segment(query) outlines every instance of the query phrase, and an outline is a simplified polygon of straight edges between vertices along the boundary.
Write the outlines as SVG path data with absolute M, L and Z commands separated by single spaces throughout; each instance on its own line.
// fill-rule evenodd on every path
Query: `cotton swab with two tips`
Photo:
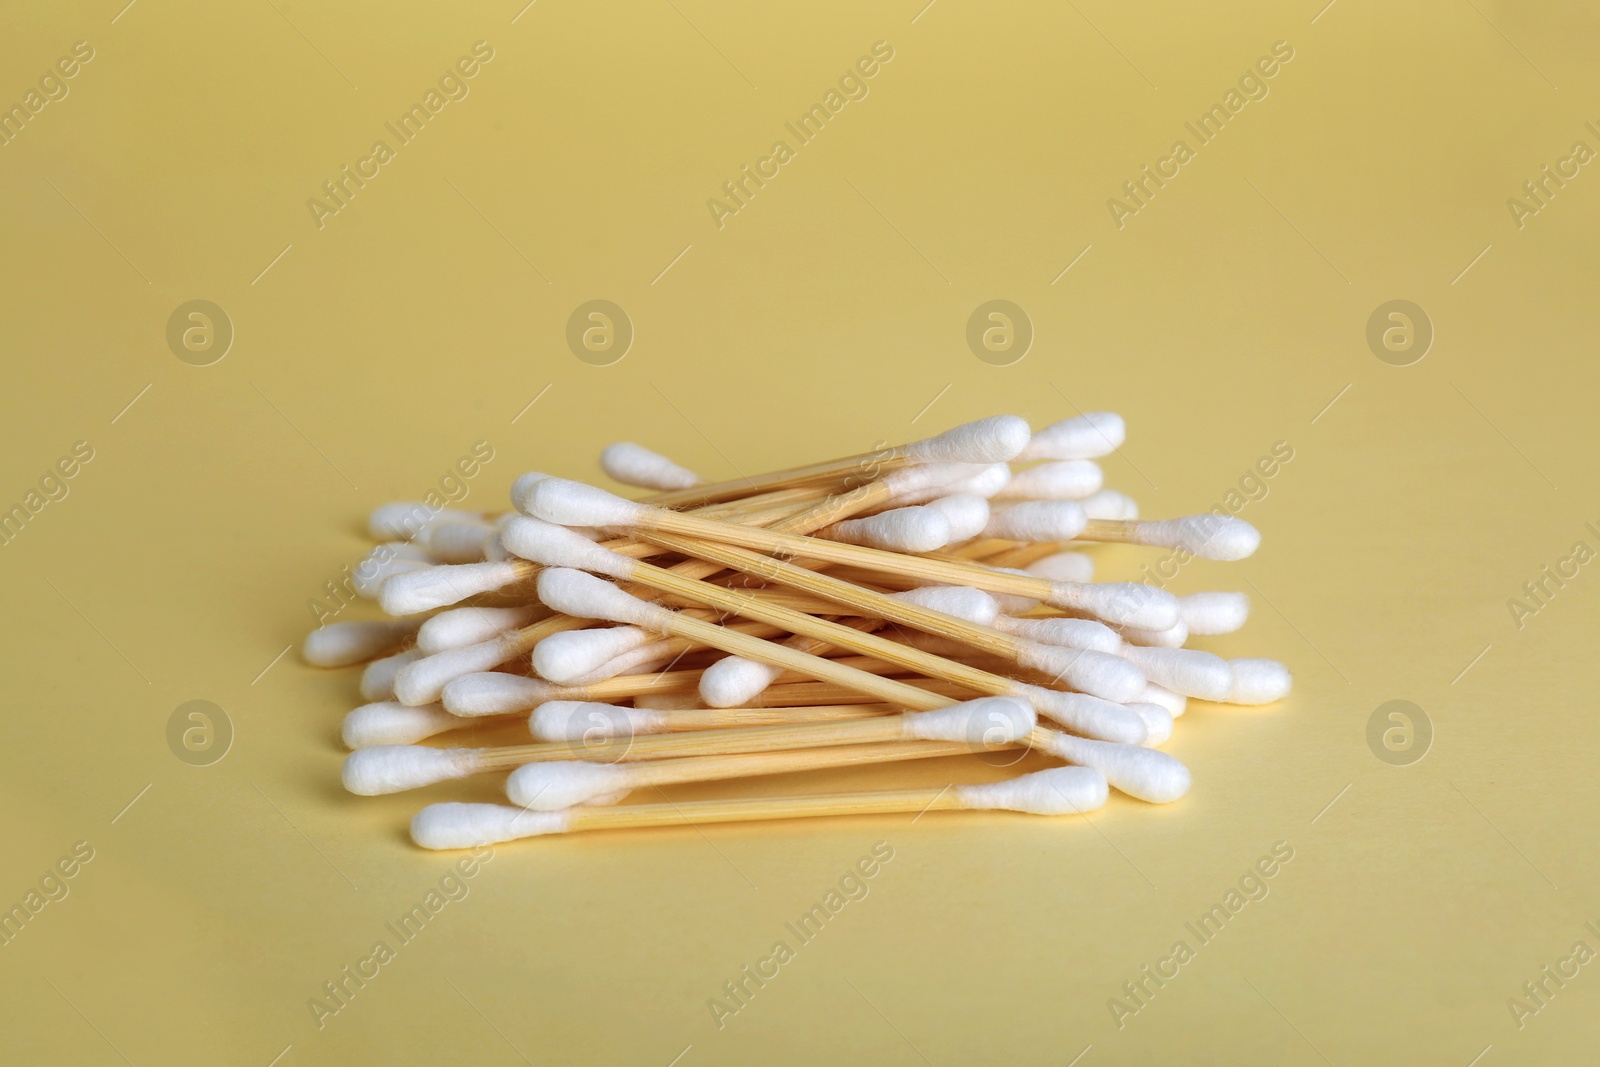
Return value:
M 1037 724 L 1032 708 L 1019 700 L 986 698 L 925 711 L 830 723 L 751 727 L 648 738 L 612 747 L 619 759 L 663 758 L 667 755 L 716 755 L 911 740 L 961 742 L 978 748 L 1006 744 L 1027 736 Z M 549 743 L 517 746 L 448 749 L 405 745 L 372 746 L 357 749 L 345 759 L 341 777 L 347 790 L 358 795 L 381 795 L 549 759 L 571 759 L 577 752 L 570 744 Z
M 502 805 L 449 803 L 430 805 L 412 819 L 412 838 L 418 845 L 431 849 L 461 849 L 530 837 L 593 830 L 677 826 L 850 815 L 876 815 L 958 810 L 1008 811 L 1039 815 L 1085 814 L 1104 805 L 1109 791 L 1104 776 L 1090 767 L 1067 766 L 1031 773 L 1000 782 L 932 788 L 815 795 L 778 798 L 752 798 L 606 807 L 581 806 L 558 811 L 535 811 Z

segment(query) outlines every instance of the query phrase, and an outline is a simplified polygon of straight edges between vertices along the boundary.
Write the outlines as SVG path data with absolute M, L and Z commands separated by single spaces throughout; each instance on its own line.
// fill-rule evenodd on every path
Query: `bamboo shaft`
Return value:
M 823 500 L 809 510 L 774 528 L 788 533 L 811 533 L 887 502 L 892 492 L 892 486 L 881 478 L 844 493 L 836 493 Z
M 723 544 L 730 544 L 798 558 L 862 567 L 869 570 L 917 578 L 926 581 L 964 585 L 1043 600 L 1055 595 L 1054 583 L 1046 579 L 1012 574 L 969 562 L 905 554 L 704 519 L 656 509 L 635 530 L 641 538 L 653 540 L 656 532 L 683 534 Z
M 884 678 L 776 643 L 663 610 L 658 618 L 659 625 L 671 635 L 688 638 L 732 654 L 787 669 L 817 680 L 834 682 L 887 702 L 916 710 L 926 710 L 947 705 L 950 701 L 899 681 Z M 793 632 L 799 632 L 794 626 L 809 624 L 794 622 L 813 618 L 799 613 L 785 613 L 775 608 L 763 608 L 734 596 L 730 601 L 740 605 L 747 617 L 771 622 Z M 669 573 L 640 563 L 634 577 L 646 568 L 657 576 Z M 663 582 L 685 581 L 692 593 L 695 583 L 670 574 Z M 837 626 L 837 630 L 849 635 L 864 636 L 847 627 Z
M 1001 551 L 1015 547 L 1017 542 L 1002 539 L 981 537 L 973 541 L 943 550 L 938 555 L 943 558 L 975 561 L 990 557 Z
M 743 549 L 696 539 L 653 534 L 651 539 L 684 553 L 713 560 L 753 575 L 802 590 L 869 615 L 910 626 L 922 631 L 955 640 L 992 654 L 1015 659 L 1020 646 L 1015 638 L 997 630 L 874 591 L 837 578 Z
M 585 807 L 569 809 L 568 832 L 591 830 L 774 820 L 778 819 L 949 810 L 964 808 L 957 792 L 944 788 L 816 795 L 799 797 L 726 799 L 684 803 L 644 804 L 613 807 Z
M 1138 521 L 1105 519 L 1090 519 L 1082 532 L 1077 535 L 1077 539 L 1085 541 L 1137 544 L 1144 544 L 1145 540 L 1141 528 L 1144 524 Z
M 675 671 L 638 675 L 626 675 L 584 685 L 552 687 L 548 700 L 571 700 L 603 702 L 651 693 L 680 692 L 691 691 L 698 685 L 699 671 Z
M 717 756 L 689 757 L 643 763 L 631 769 L 628 783 L 635 788 L 766 775 L 958 755 L 995 750 L 962 742 L 934 741 L 895 741 L 889 742 L 848 745 L 797 751 L 780 751 Z
M 579 620 L 558 613 L 517 632 L 515 650 L 507 658 L 528 653 L 539 640 L 554 633 L 591 626 L 594 620 Z M 605 541 L 605 547 L 633 558 L 658 554 L 658 546 L 627 538 Z M 698 560 L 688 560 L 676 565 L 672 569 L 698 577 L 710 576 L 724 569 L 721 565 L 713 564 Z M 795 490 L 789 490 L 771 495 L 775 498 L 785 498 L 773 501 L 779 515 L 793 511 Z M 529 561 L 517 560 L 520 582 L 536 574 L 542 567 Z M 737 515 L 739 510 L 736 506 L 719 509 L 719 513 Z M 808 493 L 799 496 L 799 502 L 803 503 L 812 498 Z
M 877 475 L 884 471 L 906 465 L 912 458 L 904 447 L 895 447 L 720 483 L 715 483 L 659 494 L 649 498 L 648 503 L 664 508 L 672 508 L 701 503 L 723 501 L 755 493 L 791 486 L 843 480 L 854 473 Z
M 985 557 L 985 564 L 996 567 L 1006 567 L 1022 569 L 1042 559 L 1062 551 L 1062 544 L 1058 542 L 1036 542 L 1032 543 L 1008 543 L 1010 548 Z
M 804 635 L 794 635 L 783 641 L 787 645 L 812 654 L 823 655 L 833 650 L 834 646 L 829 641 Z M 863 632 L 871 632 L 881 628 L 883 624 L 882 620 L 870 618 L 848 618 L 827 614 L 826 619 Z
M 898 709 L 886 704 L 827 704 L 807 706 L 762 708 L 752 707 L 678 710 L 661 712 L 666 733 L 683 733 L 703 730 L 803 723 L 840 721 L 899 713 Z
M 599 681 L 563 686 L 552 686 L 545 700 L 569 700 L 605 702 L 649 694 L 690 692 L 696 690 L 701 672 L 696 669 L 615 676 Z M 856 686 L 834 682 L 814 682 L 809 675 L 787 670 L 765 691 L 752 700 L 751 706 L 766 708 L 784 706 L 783 694 L 791 690 L 804 698 L 795 704 L 835 704 L 859 702 L 861 692 Z M 963 700 L 972 699 L 976 694 L 962 687 L 932 679 L 909 679 L 903 684 Z M 863 657 L 849 657 L 835 662 L 861 671 L 872 672 L 894 669 L 890 665 Z
M 858 698 L 859 693 L 850 687 L 828 682 L 794 681 L 791 675 L 788 681 L 781 675 L 777 683 L 748 701 L 749 705 L 758 707 L 797 706 L 845 702 Z M 961 686 L 935 679 L 918 678 L 907 680 L 907 684 L 948 697 L 953 701 L 969 700 L 981 695 Z
M 797 749 L 903 740 L 900 716 L 892 715 L 836 722 L 755 727 L 741 727 L 672 735 L 623 736 L 596 740 L 577 739 L 472 750 L 475 769 L 480 772 L 517 767 L 527 763 L 584 757 L 628 762 L 666 758 L 670 756 L 704 756 Z
M 993 695 L 1008 695 L 1016 688 L 1012 680 L 919 649 L 814 616 L 755 601 L 742 594 L 691 580 L 642 562 L 635 562 L 629 576 L 632 580 L 784 628 L 790 632 L 826 640 L 834 646 L 869 655 L 903 667 L 960 684 Z M 766 647 L 736 654 L 801 671 L 805 667 L 771 658 L 781 654 L 799 655 L 812 661 L 814 671 L 818 660 L 776 643 L 757 642 Z M 843 680 L 816 673 L 812 675 L 823 680 Z
M 784 490 L 771 494 L 775 507 L 770 517 L 776 530 L 787 533 L 804 534 L 875 505 L 888 495 L 886 483 L 874 482 L 848 493 L 829 496 L 810 507 L 792 514 L 792 504 L 812 501 L 817 494 L 805 489 Z M 513 655 L 525 654 L 543 637 L 555 632 L 586 627 L 593 620 L 572 620 L 565 616 L 557 615 L 543 621 L 550 622 L 552 627 L 533 636 L 531 626 L 521 631 L 527 636 L 524 647 L 519 647 Z M 622 538 L 604 542 L 604 547 L 634 559 L 659 554 L 659 546 L 632 538 Z M 723 565 L 698 559 L 688 559 L 667 569 L 696 579 L 710 577 L 726 569 Z M 519 560 L 520 582 L 542 570 L 537 564 Z M 705 508 L 703 514 L 737 514 L 737 508 Z M 764 515 L 745 517 L 742 521 L 770 518 Z M 551 620 L 568 620 L 565 625 Z M 641 595 L 640 591 L 629 589 L 630 593 Z M 795 605 L 798 610 L 806 610 L 801 605 Z

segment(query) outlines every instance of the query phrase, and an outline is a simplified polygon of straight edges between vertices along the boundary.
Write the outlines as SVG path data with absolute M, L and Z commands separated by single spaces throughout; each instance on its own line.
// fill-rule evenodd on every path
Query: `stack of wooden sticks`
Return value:
M 911 445 L 715 484 L 636 444 L 611 445 L 600 460 L 612 480 L 654 492 L 635 502 L 584 483 L 528 472 L 514 482 L 509 512 L 488 515 L 401 502 L 376 509 L 368 525 L 379 544 L 356 569 L 353 584 L 391 618 L 327 623 L 306 638 L 306 661 L 326 668 L 363 664 L 362 705 L 346 715 L 344 785 L 358 795 L 391 793 L 482 773 L 505 770 L 509 805 L 434 803 L 413 819 L 412 837 L 425 848 L 454 848 L 578 830 L 956 808 L 1071 814 L 1098 808 L 1111 788 L 1151 803 L 1169 803 L 1188 792 L 1190 771 L 1160 748 L 1190 700 L 1266 704 L 1288 694 L 1289 672 L 1271 659 L 1226 659 L 1186 645 L 1190 636 L 1230 633 L 1244 624 L 1250 603 L 1242 593 L 1173 594 L 1146 583 L 1092 581 L 1096 543 L 1162 546 L 1181 558 L 1240 559 L 1254 552 L 1260 536 L 1244 521 L 1221 513 L 1142 522 L 1132 499 L 1103 487 L 1097 459 L 1122 445 L 1123 420 L 1107 412 L 1067 419 L 1037 432 L 1013 415 L 981 419 Z M 1033 748 L 1061 765 L 1002 781 L 921 789 L 669 803 L 617 803 L 642 787 Z M 466 725 L 525 718 L 535 743 L 476 748 L 420 743 Z

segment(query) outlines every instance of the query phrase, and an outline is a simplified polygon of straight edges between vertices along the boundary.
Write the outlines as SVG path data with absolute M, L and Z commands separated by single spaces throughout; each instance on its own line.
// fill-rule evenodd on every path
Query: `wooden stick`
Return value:
M 609 760 L 628 762 L 677 756 L 711 756 L 905 740 L 901 714 L 892 714 L 820 723 L 787 723 L 782 725 L 742 727 L 682 734 L 603 738 L 595 741 L 570 740 L 513 746 L 453 750 L 468 759 L 473 773 L 514 768 L 532 762 L 574 758 L 586 750 L 604 751 Z
M 651 709 L 651 714 L 658 716 L 658 726 L 633 736 L 652 736 L 749 727 L 833 722 L 900 714 L 900 709 L 887 704 L 838 703 L 791 706 L 749 706 L 713 709 Z M 489 726 L 512 722 L 526 723 L 529 716 L 526 710 L 488 716 L 461 717 L 443 733 L 480 723 Z
M 817 795 L 782 798 L 741 798 L 679 803 L 625 805 L 614 807 L 584 807 L 568 809 L 567 831 L 675 826 L 848 815 L 906 813 L 933 810 L 959 810 L 965 807 L 958 793 L 947 787 Z
M 708 583 L 760 602 L 811 615 L 839 615 L 839 607 L 837 603 L 821 597 L 790 589 L 774 588 L 746 588 L 718 583 Z M 662 595 L 652 589 L 655 601 L 668 606 L 687 604 L 697 607 L 703 606 L 678 595 Z M 707 612 L 703 617 L 714 618 L 728 613 Z
M 795 634 L 808 636 L 991 695 L 1018 695 L 1018 684 L 1013 680 L 815 616 L 793 611 L 635 560 L 628 574 L 629 580 L 780 627 Z M 849 683 L 847 678 L 865 673 L 849 667 L 850 676 L 826 673 L 836 661 L 824 660 L 778 644 L 757 640 L 746 643 L 747 651 L 717 643 L 717 629 L 698 620 L 682 619 L 683 636 L 694 636 L 706 643 L 754 660 L 810 674 L 812 678 Z M 869 612 L 903 620 L 941 634 L 974 634 L 981 640 L 981 629 L 961 620 L 863 590 L 828 594 L 841 601 L 852 599 L 864 604 L 889 603 Z M 852 587 L 826 576 L 786 567 L 786 581 L 792 570 L 797 585 L 801 574 L 811 573 L 819 588 Z M 1018 645 L 1014 638 L 992 631 L 999 640 L 992 642 L 993 648 L 1015 655 Z M 678 624 L 665 614 L 660 620 L 668 628 Z M 728 554 L 728 560 L 737 562 L 743 554 Z
M 887 497 L 888 485 L 880 481 L 869 484 L 849 493 L 827 497 L 814 506 L 775 521 L 773 528 L 779 532 L 808 533 L 869 507 Z M 622 538 L 604 542 L 603 546 L 619 554 L 637 559 L 659 554 L 660 546 L 630 538 Z M 668 569 L 676 573 L 699 579 L 712 576 L 726 569 L 723 565 L 691 558 Z M 554 625 L 535 636 L 531 632 L 533 627 L 525 628 L 517 650 L 509 658 L 527 653 L 543 637 L 565 629 L 585 628 L 594 624 L 592 619 L 568 625 Z M 514 560 L 519 572 L 519 582 L 535 576 L 543 567 L 530 561 Z M 630 593 L 649 599 L 653 598 L 654 590 L 648 593 L 629 589 Z M 795 604 L 796 610 L 806 610 L 815 604 Z M 556 614 L 552 619 L 566 618 Z
M 905 683 L 880 677 L 837 662 L 662 609 L 652 624 L 673 636 L 687 638 L 730 653 L 797 672 L 810 678 L 838 683 L 880 700 L 914 710 L 930 710 L 952 702 Z M 771 622 L 793 632 L 804 632 L 790 627 L 807 625 L 793 620 L 813 618 L 799 613 L 786 613 L 776 608 L 758 608 L 753 602 L 745 607 L 752 617 Z M 841 633 L 860 636 L 859 632 L 837 625 Z M 757 612 L 771 616 L 762 619 Z M 832 630 L 821 630 L 824 637 Z M 658 568 L 651 568 L 659 573 L 667 573 Z
M 1016 547 L 1017 542 L 1002 539 L 981 537 L 961 545 L 950 547 L 928 555 L 938 558 L 972 561 L 979 561 L 1003 551 Z
M 632 788 L 728 779 L 960 755 L 1014 748 L 1014 744 L 982 746 L 957 741 L 891 741 L 801 750 L 790 750 L 652 760 L 629 768 L 627 785 Z
M 912 457 L 902 446 L 763 474 L 728 482 L 707 484 L 655 495 L 648 502 L 658 507 L 675 508 L 693 504 L 724 501 L 748 494 L 782 488 L 844 482 L 850 475 L 867 475 L 876 479 L 880 474 L 912 462 Z
M 1041 578 L 1012 574 L 969 562 L 900 553 L 791 534 L 775 530 L 753 528 L 658 509 L 646 511 L 644 520 L 633 530 L 639 538 L 659 542 L 657 534 L 679 534 L 716 543 L 734 545 L 795 558 L 855 566 L 875 572 L 913 577 L 922 581 L 971 586 L 989 591 L 1047 600 L 1058 596 L 1060 583 Z
M 1038 561 L 1058 553 L 1064 550 L 1064 544 L 1059 542 L 1046 542 L 1018 543 L 1010 542 L 1008 548 L 985 557 L 984 562 L 989 566 L 1023 569 Z
M 747 701 L 746 706 L 757 707 L 780 706 L 797 706 L 846 702 L 857 697 L 857 691 L 850 687 L 829 682 L 795 681 L 798 675 L 786 673 L 764 691 Z M 947 697 L 952 701 L 962 701 L 976 698 L 980 694 L 955 684 L 935 679 L 912 678 L 905 680 L 907 684 Z
M 891 704 L 829 704 L 789 707 L 759 707 L 751 706 L 732 708 L 667 710 L 654 712 L 662 718 L 663 733 L 685 733 L 706 730 L 762 726 L 844 721 L 900 713 Z
M 413 840 L 425 847 L 438 849 L 471 847 L 476 844 L 582 830 L 749 821 L 799 817 L 962 809 L 1001 810 L 1046 815 L 1081 814 L 1105 803 L 1108 781 L 1097 771 L 1080 767 L 1057 767 L 1001 782 L 920 789 L 771 798 L 754 798 L 609 807 L 585 806 L 549 811 L 485 804 L 437 804 L 417 814 L 412 823 Z
M 557 613 L 528 627 L 508 633 L 462 650 L 450 650 L 439 655 L 454 655 L 454 660 L 473 664 L 467 672 L 492 669 L 518 657 L 528 655 L 539 640 L 558 632 L 591 627 L 595 620 L 577 619 Z M 825 525 L 868 497 L 844 493 L 849 500 L 831 498 L 779 522 L 779 527 L 807 531 L 809 523 Z M 628 557 L 659 555 L 659 546 L 632 539 L 617 539 L 605 543 L 605 547 Z M 675 565 L 669 570 L 694 578 L 710 577 L 725 569 L 721 565 L 690 558 Z M 447 679 L 435 685 L 417 686 L 415 692 L 408 692 L 413 704 L 436 702 Z M 517 583 L 527 582 L 543 568 L 527 560 L 512 560 Z M 641 590 L 637 593 L 648 599 L 656 594 Z
M 551 685 L 543 700 L 571 700 L 597 702 L 605 702 L 653 693 L 677 693 L 694 691 L 698 683 L 700 671 L 685 670 L 635 675 L 624 675 L 588 684 L 572 686 Z
M 695 539 L 653 534 L 652 539 L 686 554 L 712 560 L 762 578 L 808 592 L 866 615 L 904 624 L 924 632 L 951 639 L 1000 657 L 1016 661 L 1024 646 L 1017 638 L 994 629 L 871 590 L 837 578 L 739 548 Z
M 606 703 L 642 695 L 688 693 L 697 689 L 700 673 L 697 669 L 626 675 L 579 685 L 545 685 L 538 702 L 566 700 Z M 764 708 L 782 707 L 789 703 L 783 698 L 786 692 L 798 697 L 792 702 L 793 706 L 856 703 L 862 690 L 857 685 L 834 682 L 819 683 L 801 680 L 811 676 L 797 672 L 785 672 L 776 683 L 745 706 Z M 925 691 L 921 711 L 955 702 L 973 699 L 981 694 L 953 684 L 918 678 L 894 684 Z M 837 661 L 840 666 L 860 671 L 889 668 L 876 660 L 861 659 Z M 927 693 L 947 697 L 935 703 L 927 701 Z M 882 698 L 884 703 L 905 706 L 898 699 Z

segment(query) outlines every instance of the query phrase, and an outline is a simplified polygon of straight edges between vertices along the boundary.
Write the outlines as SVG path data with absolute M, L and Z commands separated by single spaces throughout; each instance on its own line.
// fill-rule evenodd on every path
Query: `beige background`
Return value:
M 0 954 L 5 1062 L 122 1063 L 938 1063 L 1500 1064 L 1581 1062 L 1600 1036 L 1593 962 L 1519 1029 L 1506 1003 L 1600 922 L 1595 848 L 1595 563 L 1517 629 L 1506 602 L 1581 539 L 1599 550 L 1593 357 L 1600 180 L 1587 166 L 1519 230 L 1505 202 L 1600 125 L 1596 16 L 1582 4 L 1450 3 L 1181 5 L 896 3 L 754 6 L 694 0 L 466 5 L 440 14 L 373 4 L 108 2 L 5 14 L 0 102 L 18 101 L 80 39 L 96 54 L 0 153 L 0 311 L 6 351 L 0 507 L 18 502 L 77 440 L 95 457 L 0 553 L 11 699 L 0 748 L 7 820 L 0 905 L 17 903 L 78 840 L 95 856 Z M 1291 663 L 1297 692 L 1270 710 L 1196 705 L 1168 745 L 1195 773 L 1193 795 L 1164 810 L 1117 798 L 1091 820 L 934 816 L 581 837 L 504 846 L 427 929 L 319 1031 L 306 1002 L 438 881 L 454 859 L 411 847 L 405 821 L 426 800 L 495 794 L 494 781 L 371 800 L 341 792 L 336 723 L 356 699 L 353 676 L 310 670 L 290 651 L 312 621 L 306 603 L 364 551 L 360 517 L 377 502 L 421 495 L 477 440 L 497 450 L 467 499 L 491 507 L 525 468 L 588 477 L 605 442 L 633 437 L 717 479 L 905 439 L 1000 410 L 1045 423 L 1093 408 L 1124 412 L 1131 432 L 1107 477 L 1155 516 L 1207 509 L 1280 440 L 1295 456 L 1243 512 L 1266 536 L 1253 560 L 1186 567 L 1174 589 L 1243 588 L 1256 598 L 1250 626 L 1205 647 Z M 880 840 L 895 859 L 722 1030 L 705 1004 Z M 495 58 L 321 230 L 305 204 L 480 39 Z M 895 58 L 721 230 L 705 203 L 880 40 Z M 1281 40 L 1295 57 L 1121 230 L 1105 203 Z M 1120 1031 L 1106 1005 L 1279 840 L 1295 858 Z M 638 336 L 615 366 L 586 366 L 563 340 L 572 309 L 599 297 L 623 306 Z M 963 339 L 969 314 L 996 297 L 1025 308 L 1037 338 L 1014 366 L 980 363 Z M 1365 344 L 1367 317 L 1393 298 L 1420 304 L 1437 333 L 1421 363 L 1387 366 Z M 220 363 L 190 367 L 167 349 L 168 316 L 194 298 L 225 308 L 237 337 Z M 188 767 L 167 748 L 167 718 L 192 698 L 225 708 L 236 737 L 220 763 Z M 1368 717 L 1392 698 L 1419 704 L 1435 734 L 1421 762 L 1391 767 L 1367 747 Z M 860 781 L 929 781 L 973 769 L 925 766 Z M 1107 552 L 1102 574 L 1131 573 L 1150 553 Z M 772 791 L 838 784 L 817 776 L 759 783 Z

